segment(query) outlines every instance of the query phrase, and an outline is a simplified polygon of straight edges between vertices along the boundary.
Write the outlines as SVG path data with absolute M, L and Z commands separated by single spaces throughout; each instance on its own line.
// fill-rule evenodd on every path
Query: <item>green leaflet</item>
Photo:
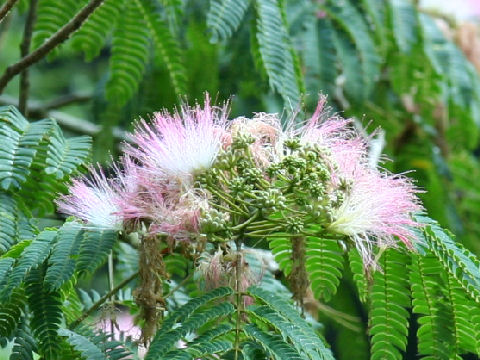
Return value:
M 32 48 L 37 48 L 43 44 L 48 39 L 71 19 L 87 2 L 86 0 L 82 0 L 78 1 L 74 0 L 64 0 L 60 1 L 52 0 L 38 0 L 37 19 L 34 25 L 32 43 Z M 49 57 L 51 58 L 58 54 L 58 47 L 50 53 Z
M 371 360 L 390 359 L 402 359 L 403 357 L 401 352 L 406 350 L 408 330 L 408 318 L 409 314 L 407 309 L 410 305 L 410 300 L 408 276 L 406 268 L 410 261 L 409 256 L 401 250 L 389 249 L 384 251 L 379 261 L 382 270 L 375 272 L 373 284 L 370 294 L 370 308 L 369 317 L 371 341 Z
M 30 322 L 31 329 L 38 343 L 39 354 L 49 359 L 60 359 L 61 347 L 62 343 L 57 333 L 62 319 L 61 300 L 59 291 L 48 291 L 43 282 L 44 272 L 44 267 L 33 269 L 26 278 L 25 292 L 28 300 L 28 305 L 32 315 Z
M 88 229 L 83 232 L 80 244 L 71 243 L 75 247 L 79 246 L 78 257 L 76 260 L 76 271 L 82 275 L 92 273 L 101 265 L 105 262 L 109 253 L 110 253 L 118 239 L 118 234 L 116 231 L 100 229 Z
M 113 33 L 112 46 L 112 54 L 109 60 L 110 77 L 106 87 L 106 98 L 119 105 L 124 105 L 129 98 L 137 91 L 139 83 L 142 80 L 149 55 L 149 30 L 141 9 L 135 1 L 127 2 L 116 28 Z
M 71 41 L 74 49 L 84 52 L 86 61 L 90 61 L 99 55 L 101 50 L 105 45 L 108 36 L 116 25 L 122 10 L 124 10 L 124 0 L 105 0 L 102 4 L 87 20 L 84 24 L 73 36 Z
M 438 359 L 449 359 L 452 346 L 453 336 L 451 314 L 451 310 L 447 304 L 442 300 L 445 299 L 444 279 L 442 275 L 443 271 L 441 263 L 431 254 L 425 256 L 413 255 L 410 276 L 413 312 L 422 316 L 418 318 L 419 327 L 417 333 L 419 353 L 423 355 L 430 355 Z
M 337 240 L 314 237 L 307 237 L 307 247 L 306 256 L 307 254 L 306 267 L 313 292 L 317 298 L 323 299 L 327 302 L 334 295 L 342 277 L 343 263 L 343 257 L 342 250 Z
M 256 7 L 257 16 L 256 25 L 256 36 L 259 46 L 258 50 L 262 60 L 263 65 L 269 78 L 270 87 L 278 92 L 282 97 L 286 104 L 291 104 L 292 109 L 299 103 L 300 97 L 300 88 L 297 81 L 294 61 L 293 50 L 289 40 L 287 26 L 284 19 L 281 6 L 277 0 L 256 0 Z
M 58 332 L 59 335 L 63 337 L 67 337 L 67 341 L 78 351 L 81 353 L 84 358 L 91 360 L 108 360 L 107 355 L 98 347 L 91 341 L 86 337 L 67 329 L 60 329 Z
M 169 28 L 169 24 L 163 20 L 161 14 L 157 8 L 155 0 L 135 0 L 141 13 L 145 20 L 155 47 L 156 58 L 161 59 L 168 70 L 169 76 L 175 92 L 178 98 L 186 93 L 186 70 L 183 64 L 183 52 L 179 45 L 179 41 Z
M 212 0 L 210 3 L 210 7 L 207 16 L 207 25 L 210 29 L 212 33 L 211 37 L 211 41 L 215 43 L 219 41 L 229 39 L 240 25 L 249 6 L 249 0 Z
M 470 295 L 475 301 L 480 302 L 480 262 L 476 256 L 459 244 L 455 242 L 452 234 L 445 230 L 439 227 L 437 223 L 427 218 L 417 217 L 418 221 L 426 223 L 424 230 L 426 241 L 431 250 L 442 264 L 449 271 L 452 276 L 458 280 L 461 285 Z

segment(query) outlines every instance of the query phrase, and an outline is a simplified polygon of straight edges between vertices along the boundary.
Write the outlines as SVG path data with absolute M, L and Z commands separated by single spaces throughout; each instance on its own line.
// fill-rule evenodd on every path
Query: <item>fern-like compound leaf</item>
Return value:
M 442 264 L 470 295 L 475 301 L 480 302 L 480 262 L 476 256 L 459 244 L 455 242 L 452 234 L 444 230 L 435 222 L 431 221 L 430 223 L 426 224 L 424 228 L 425 238 L 430 248 Z
M 52 230 L 45 230 L 38 235 L 32 242 L 22 253 L 14 267 L 11 270 L 8 276 L 8 280 L 6 284 L 0 291 L 0 297 L 4 299 L 9 298 L 12 291 L 19 286 L 24 280 L 27 274 L 33 269 L 41 265 L 46 260 L 50 253 L 51 247 L 55 240 L 56 240 L 57 232 Z
M 106 261 L 108 255 L 111 251 L 118 238 L 118 233 L 112 230 L 96 229 L 88 229 L 83 232 L 82 239 L 80 243 L 80 247 L 76 264 L 76 270 L 81 274 L 91 274 L 101 265 Z
M 334 94 L 336 86 L 336 79 L 338 75 L 337 64 L 337 57 L 334 42 L 334 31 L 330 19 L 319 19 L 312 14 L 308 19 L 306 26 L 306 31 L 304 32 L 303 51 L 302 55 L 304 59 L 306 75 L 305 80 L 307 92 L 312 95 L 319 91 L 319 90 L 325 94 Z M 312 99 L 312 106 L 315 105 Z
M 371 354 L 371 360 L 398 359 L 403 359 L 401 352 L 406 350 L 408 330 L 408 320 L 409 314 L 407 309 L 410 305 L 408 274 L 406 268 L 409 262 L 409 256 L 400 250 L 392 249 L 385 250 L 379 261 L 382 271 L 377 271 L 374 275 L 373 287 L 370 296 L 371 303 L 370 316 Z
M 31 333 L 31 330 L 25 317 L 23 317 L 20 322 L 19 325 L 14 334 L 14 340 L 11 354 L 9 360 L 34 360 L 34 353 L 38 352 L 36 342 Z
M 66 329 L 59 329 L 58 334 L 63 337 L 67 337 L 67 342 L 74 347 L 74 349 L 81 353 L 82 357 L 86 359 L 93 360 L 107 360 L 108 358 L 104 352 L 85 336 L 76 333 L 70 330 Z
M 308 237 L 307 240 L 306 263 L 306 267 L 311 284 L 312 289 L 315 296 L 327 301 L 335 294 L 342 275 L 343 265 L 343 254 L 337 240 L 314 237 Z
M 45 173 L 49 175 L 54 175 L 57 180 L 62 180 L 73 173 L 83 164 L 88 160 L 90 154 L 91 142 L 91 138 L 87 136 L 73 137 L 66 139 L 57 125 L 50 139 L 47 152 L 46 162 Z
M 260 329 L 257 325 L 253 324 L 249 324 L 244 327 L 244 333 L 263 348 L 267 355 L 267 356 L 272 358 L 276 360 L 302 360 L 303 358 L 295 348 L 291 345 L 283 340 L 283 339 L 280 335 L 268 333 Z
M 72 46 L 76 49 L 83 52 L 87 61 L 90 61 L 99 55 L 101 50 L 105 45 L 108 35 L 112 32 L 118 21 L 124 9 L 125 0 L 105 0 L 89 17 L 79 30 L 74 35 L 72 38 Z
M 21 288 L 14 291 L 10 297 L 8 301 L 1 302 L 0 307 L 0 337 L 10 337 L 14 332 L 20 322 L 23 313 L 26 305 L 26 299 L 24 290 Z
M 287 275 L 290 274 L 292 267 L 292 244 L 289 237 L 279 237 L 281 236 L 269 239 L 269 246 L 275 258 L 275 261 L 279 264 L 279 268 Z
M 299 353 L 304 355 L 308 358 L 316 358 L 328 360 L 333 360 L 333 356 L 328 348 L 326 348 L 323 342 L 308 323 L 304 320 L 293 306 L 283 299 L 257 286 L 253 286 L 248 289 L 248 294 L 264 303 L 268 307 L 260 307 L 253 310 L 261 321 L 265 321 L 276 327 L 281 335 L 285 338 L 289 338 Z
M 336 2 L 331 1 L 326 10 L 340 29 L 343 30 L 343 36 L 337 33 L 339 44 L 345 53 L 340 55 L 344 63 L 344 73 L 348 81 L 348 76 L 352 75 L 350 67 L 350 61 L 355 61 L 355 71 L 358 71 L 359 65 L 361 69 L 361 79 L 363 95 L 359 98 L 354 98 L 355 101 L 360 101 L 371 93 L 380 73 L 380 61 L 374 41 L 371 36 L 371 33 L 365 20 L 352 2 L 345 0 L 346 1 Z M 352 57 L 352 59 L 358 58 L 360 64 L 354 60 L 345 59 L 345 56 L 351 56 L 352 48 L 346 45 L 350 42 L 355 48 L 357 55 Z M 348 86 L 352 85 L 353 80 L 348 82 Z M 362 95 L 354 91 L 354 95 Z M 344 90 L 348 90 L 347 83 Z
M 88 2 L 85 0 L 78 1 L 74 0 L 64 0 L 60 1 L 52 0 L 38 0 L 37 18 L 35 22 L 32 43 L 33 48 L 37 48 L 43 44 L 43 42 L 49 38 L 71 19 L 76 14 L 79 9 Z M 50 56 L 54 56 L 58 51 L 58 49 L 54 49 Z
M 407 1 L 397 0 L 389 0 L 388 5 L 391 19 L 393 36 L 397 45 L 401 52 L 406 53 L 410 53 L 414 45 L 418 42 L 419 34 L 418 14 L 413 4 Z
M 140 81 L 142 80 L 145 68 L 149 55 L 149 29 L 143 13 L 136 1 L 129 1 L 124 8 L 113 35 L 112 46 L 112 54 L 109 61 L 110 78 L 106 86 L 106 95 L 108 100 L 120 105 L 125 104 L 137 90 Z
M 269 78 L 270 87 L 281 95 L 286 104 L 295 108 L 300 99 L 300 88 L 296 76 L 292 46 L 289 39 L 287 27 L 280 3 L 276 0 L 256 0 L 257 22 L 257 30 L 256 34 L 259 46 L 259 51 L 263 65 Z
M 413 312 L 421 316 L 418 319 L 419 327 L 417 332 L 418 344 L 418 350 L 421 355 L 431 356 L 436 359 L 449 359 L 453 345 L 453 326 L 451 318 L 451 309 L 444 300 L 446 297 L 444 285 L 444 280 L 442 276 L 444 272 L 440 263 L 432 254 L 424 256 L 413 255 L 410 276 L 412 295 Z
M 43 120 L 33 123 L 28 123 L 20 132 L 6 124 L 0 124 L 0 142 L 2 146 L 0 150 L 0 186 L 5 190 L 12 188 L 19 188 L 26 180 L 30 172 L 30 168 L 34 158 L 38 150 L 37 148 L 41 141 L 51 129 L 54 123 L 50 120 Z
M 233 313 L 234 309 L 233 305 L 227 302 L 223 302 L 200 312 L 195 312 L 181 323 L 179 327 L 166 331 L 165 332 L 163 326 L 156 334 L 145 359 L 170 359 L 169 350 L 171 350 L 175 343 L 187 334 L 193 332 L 197 331 L 206 323 L 215 319 L 220 319 Z
M 64 283 L 70 279 L 74 272 L 75 268 L 75 261 L 73 257 L 77 255 L 82 239 L 83 232 L 78 223 L 66 223 L 57 233 L 57 238 L 48 261 L 48 266 L 45 277 L 45 284 L 49 289 L 56 290 L 60 288 Z
M 360 300 L 364 303 L 368 302 L 367 301 L 368 295 L 368 280 L 361 256 L 356 248 L 352 248 L 348 253 L 348 258 L 350 267 Z
M 250 0 L 211 0 L 209 10 L 207 14 L 207 25 L 211 32 L 211 41 L 215 43 L 224 40 L 229 39 L 232 35 L 239 27 L 244 17 L 249 5 Z
M 37 341 L 38 345 L 39 354 L 48 359 L 59 359 L 59 355 L 61 351 L 62 340 L 57 333 L 62 320 L 61 297 L 59 291 L 49 291 L 43 282 L 44 274 L 43 266 L 42 266 L 31 271 L 26 278 L 25 292 L 28 300 L 28 304 L 31 314 L 30 325 L 33 333 Z
M 135 0 L 139 10 L 145 20 L 154 44 L 156 54 L 156 58 L 161 59 L 167 67 L 172 85 L 177 96 L 185 95 L 186 91 L 186 70 L 182 62 L 182 51 L 179 45 L 179 41 L 174 36 L 171 32 L 167 23 L 163 20 L 159 11 L 156 7 L 156 0 Z

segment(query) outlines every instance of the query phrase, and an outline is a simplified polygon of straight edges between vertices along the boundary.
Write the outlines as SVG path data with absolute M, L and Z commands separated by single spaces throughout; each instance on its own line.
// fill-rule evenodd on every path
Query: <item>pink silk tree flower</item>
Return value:
M 349 236 L 353 240 L 363 259 L 364 265 L 376 267 L 372 252 L 372 245 L 376 243 L 380 248 L 395 247 L 399 240 L 412 250 L 415 236 L 410 228 L 420 226 L 412 218 L 412 214 L 423 209 L 416 195 L 419 191 L 415 188 L 410 180 L 404 176 L 391 174 L 359 165 L 356 170 L 352 170 L 349 180 L 350 186 L 339 206 L 332 208 L 332 222 L 329 226 L 329 230 Z
M 60 197 L 56 202 L 59 212 L 77 217 L 90 225 L 101 228 L 121 230 L 123 221 L 121 217 L 118 213 L 120 209 L 117 204 L 118 200 L 121 196 L 120 185 L 112 180 L 107 178 L 101 169 L 97 170 L 91 168 L 89 175 L 74 179 L 69 187 L 69 193 Z
M 354 242 L 362 257 L 366 267 L 371 266 L 376 267 L 372 248 L 374 244 L 383 247 L 395 247 L 398 239 L 411 249 L 415 236 L 410 228 L 419 226 L 412 218 L 412 214 L 423 209 L 416 195 L 418 191 L 407 177 L 393 174 L 372 167 L 368 160 L 368 139 L 363 137 L 353 128 L 351 120 L 347 120 L 337 116 L 327 116 L 324 111 L 325 98 L 321 97 L 315 113 L 297 133 L 302 143 L 319 145 L 326 153 L 331 162 L 328 166 L 331 167 L 331 189 L 337 194 L 342 182 L 347 185 L 339 201 L 332 203 L 331 211 L 332 219 L 329 229 L 334 232 L 349 236 Z
M 142 121 L 138 124 L 132 138 L 136 146 L 127 145 L 125 149 L 126 153 L 139 161 L 150 175 L 162 180 L 173 180 L 182 183 L 190 183 L 194 175 L 210 167 L 221 150 L 226 133 L 226 124 L 228 112 L 226 103 L 222 108 L 212 107 L 207 93 L 203 109 L 198 105 L 194 107 L 184 106 L 172 115 L 166 111 L 156 113 L 151 124 Z

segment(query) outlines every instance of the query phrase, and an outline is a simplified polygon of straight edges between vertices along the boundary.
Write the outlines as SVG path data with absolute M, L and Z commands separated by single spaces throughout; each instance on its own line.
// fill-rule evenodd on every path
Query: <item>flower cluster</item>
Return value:
M 294 234 L 307 234 L 312 232 L 312 225 L 322 230 L 322 236 L 343 236 L 351 239 L 363 257 L 365 265 L 374 265 L 372 246 L 393 247 L 400 241 L 410 248 L 415 240 L 412 228 L 417 226 L 411 215 L 421 209 L 413 184 L 406 176 L 392 174 L 368 163 L 368 140 L 356 131 L 351 121 L 337 116 L 327 116 L 324 108 L 326 100 L 322 97 L 313 116 L 298 127 L 292 118 L 284 127 L 279 117 L 274 114 L 257 113 L 252 119 L 240 118 L 228 121 L 228 107 L 211 107 L 208 95 L 204 106 L 183 107 L 172 115 L 165 111 L 155 114 L 151 122 L 140 121 L 131 137 L 131 143 L 125 145 L 125 153 L 119 166 L 114 166 L 115 177 L 107 178 L 102 171 L 92 169 L 88 175 L 74 180 L 67 194 L 57 200 L 61 212 L 78 217 L 88 225 L 131 231 L 146 230 L 151 236 L 163 236 L 176 242 L 192 242 L 202 239 L 223 243 L 236 239 L 261 237 L 266 238 L 274 232 L 288 232 Z

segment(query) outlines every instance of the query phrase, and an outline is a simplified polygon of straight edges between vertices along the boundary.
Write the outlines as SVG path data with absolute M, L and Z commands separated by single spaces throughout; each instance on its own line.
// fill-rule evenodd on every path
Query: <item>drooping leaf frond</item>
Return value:
M 38 342 L 38 346 L 39 354 L 49 359 L 58 359 L 62 348 L 62 342 L 57 333 L 62 320 L 61 299 L 59 291 L 49 291 L 44 284 L 44 270 L 42 265 L 29 273 L 26 280 L 25 292 L 27 296 L 29 309 L 32 313 L 30 324 L 33 333 Z
M 390 359 L 403 359 L 401 352 L 406 350 L 408 330 L 408 318 L 409 314 L 407 309 L 410 305 L 410 297 L 408 283 L 408 275 L 406 268 L 409 262 L 409 256 L 400 250 L 393 249 L 389 249 L 384 251 L 379 261 L 382 271 L 377 271 L 374 275 L 374 280 L 372 290 L 370 294 L 371 305 L 370 312 L 370 331 L 372 347 L 371 348 L 371 360 Z
M 323 299 L 328 302 L 335 293 L 342 275 L 343 265 L 343 255 L 337 240 L 333 239 L 327 239 L 316 237 L 307 237 L 307 253 L 306 268 L 308 272 L 312 289 L 316 297 Z
M 43 42 L 49 38 L 71 19 L 81 7 L 85 5 L 88 1 L 84 0 L 78 0 L 80 1 L 70 0 L 59 1 L 51 0 L 39 0 L 37 12 L 38 15 L 35 24 L 32 42 L 33 47 L 37 48 L 42 45 Z M 59 49 L 55 49 L 53 54 L 57 53 Z
M 108 36 L 116 25 L 121 14 L 124 9 L 125 0 L 105 0 L 102 4 L 87 20 L 80 30 L 76 32 L 72 38 L 72 46 L 76 49 L 83 52 L 87 61 L 90 61 L 99 55 L 101 50 L 105 45 Z
M 110 78 L 106 86 L 106 95 L 108 99 L 122 106 L 137 90 L 140 81 L 142 80 L 149 55 L 149 32 L 147 23 L 143 16 L 143 14 L 136 1 L 127 2 L 118 22 L 118 25 L 113 33 L 112 48 L 112 54 L 109 60 Z
M 277 91 L 282 97 L 286 103 L 295 107 L 298 103 L 300 99 L 300 88 L 296 77 L 293 53 L 293 50 L 288 39 L 288 32 L 283 11 L 278 1 L 274 0 L 256 0 L 257 22 L 257 30 L 256 35 L 259 46 L 259 52 L 268 77 L 271 88 Z
M 210 29 L 212 33 L 211 40 L 213 42 L 229 39 L 232 35 L 239 27 L 244 17 L 249 5 L 250 0 L 211 0 L 209 10 L 207 14 L 207 25 Z
M 92 230 L 86 230 L 82 233 L 83 237 L 79 245 L 79 252 L 76 264 L 76 270 L 81 274 L 91 274 L 101 265 L 106 261 L 108 255 L 116 242 L 118 237 L 118 233 L 111 230 L 94 229 Z
M 164 62 L 167 68 L 173 88 L 178 97 L 186 93 L 186 70 L 184 67 L 182 57 L 182 51 L 178 43 L 178 39 L 176 39 L 170 30 L 168 24 L 163 20 L 154 0 L 135 0 L 139 10 L 145 20 L 151 36 L 155 50 L 156 58 Z

